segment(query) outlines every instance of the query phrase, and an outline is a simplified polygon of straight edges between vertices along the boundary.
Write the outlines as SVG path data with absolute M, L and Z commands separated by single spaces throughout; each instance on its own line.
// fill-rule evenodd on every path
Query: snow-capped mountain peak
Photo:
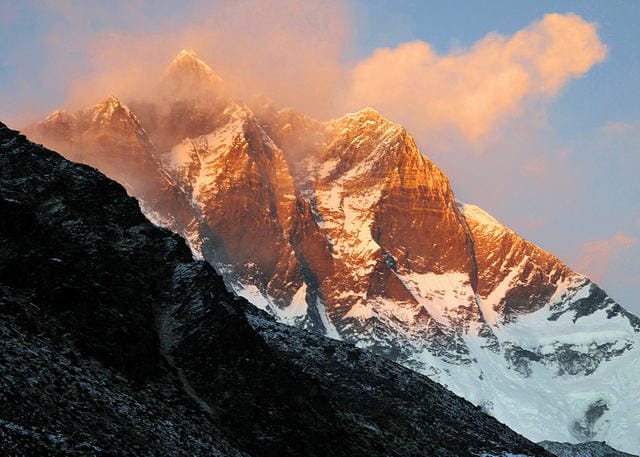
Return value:
M 106 122 L 117 118 L 117 122 L 125 123 L 138 124 L 136 117 L 127 106 L 123 105 L 117 97 L 113 95 L 109 95 L 106 99 L 86 111 L 91 113 L 91 121 L 95 123 L 98 122 Z
M 166 70 L 167 73 L 174 71 L 190 72 L 202 74 L 202 75 L 215 76 L 219 78 L 211 68 L 211 67 L 198 57 L 197 53 L 193 50 L 182 49 L 169 64 Z
M 371 108 L 367 107 L 361 110 L 351 113 L 345 115 L 328 123 L 328 128 L 336 132 L 338 135 L 343 134 L 356 133 L 361 134 L 373 131 L 392 131 L 396 133 L 404 129 L 401 126 L 385 118 L 377 111 Z
M 194 51 L 182 49 L 165 69 L 161 83 L 161 88 L 175 99 L 184 98 L 196 98 L 210 91 L 222 91 L 224 84 L 222 78 L 216 74 L 212 68 L 199 58 Z
M 121 102 L 120 101 L 115 95 L 111 94 L 109 96 L 100 103 L 98 105 L 108 106 L 117 107 L 121 106 Z
M 43 121 L 44 122 L 53 122 L 68 121 L 70 117 L 69 113 L 66 110 L 62 109 L 60 110 L 56 110 L 47 116 Z
M 355 120 L 360 122 L 370 120 L 376 121 L 379 120 L 383 120 L 389 122 L 388 120 L 383 118 L 379 112 L 373 108 L 369 107 L 366 107 L 354 112 L 346 114 L 337 120 L 335 121 L 338 122 L 343 121 L 348 119 L 351 120 Z
M 464 204 L 460 203 L 459 205 L 464 215 L 467 219 L 489 227 L 500 228 L 504 228 L 504 225 L 502 224 L 496 219 L 478 206 L 470 204 Z
M 175 58 L 175 60 L 177 60 L 183 58 L 195 59 L 199 60 L 197 56 L 197 53 L 192 49 L 187 49 L 185 48 L 178 52 L 178 53 Z

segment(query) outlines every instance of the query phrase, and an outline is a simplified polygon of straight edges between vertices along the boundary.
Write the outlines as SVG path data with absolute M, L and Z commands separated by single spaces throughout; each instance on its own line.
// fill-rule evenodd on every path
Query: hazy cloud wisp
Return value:
M 636 245 L 637 239 L 620 232 L 610 238 L 588 242 L 583 245 L 580 257 L 576 264 L 576 269 L 585 274 L 595 281 L 600 281 L 605 277 L 608 267 L 611 262 L 622 250 Z

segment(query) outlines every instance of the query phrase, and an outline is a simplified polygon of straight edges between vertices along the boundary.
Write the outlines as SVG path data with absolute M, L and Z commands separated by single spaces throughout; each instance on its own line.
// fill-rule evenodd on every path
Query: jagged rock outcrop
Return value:
M 609 446 L 602 442 L 588 442 L 577 444 L 542 441 L 540 445 L 556 456 L 561 457 L 635 457 L 631 454 L 617 451 Z
M 162 223 L 176 232 L 193 223 L 193 217 L 184 194 L 175 185 L 163 171 L 157 156 L 157 150 L 137 117 L 130 109 L 114 96 L 109 97 L 92 107 L 70 114 L 64 111 L 57 111 L 40 122 L 26 129 L 31 139 L 43 142 L 53 149 L 64 151 L 66 157 L 71 160 L 92 165 L 122 184 L 131 195 L 135 195 L 141 202 L 147 215 L 156 221 L 163 215 L 172 215 L 162 218 Z
M 170 184 L 180 208 L 143 199 L 145 211 L 158 222 L 186 236 L 193 250 L 220 270 L 228 287 L 283 322 L 357 344 L 434 378 L 534 440 L 579 441 L 603 439 L 626 451 L 640 450 L 640 400 L 635 395 L 640 377 L 640 322 L 587 278 L 573 271 L 551 254 L 523 239 L 477 207 L 457 202 L 447 177 L 419 151 L 409 132 L 368 108 L 326 123 L 313 120 L 291 109 L 280 110 L 260 99 L 246 106 L 231 99 L 219 77 L 191 52 L 183 52 L 170 64 L 153 98 L 129 103 L 154 146 L 153 162 Z M 194 90 L 175 89 L 168 98 L 166 83 Z M 65 127 L 51 137 L 51 141 L 66 133 Z M 545 417 L 558 417 L 552 427 Z M 49 145 L 47 135 L 38 138 Z

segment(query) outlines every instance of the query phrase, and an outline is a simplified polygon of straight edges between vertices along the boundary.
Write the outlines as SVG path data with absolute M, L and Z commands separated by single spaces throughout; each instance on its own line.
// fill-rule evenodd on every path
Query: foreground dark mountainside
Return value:
M 208 263 L 194 260 L 182 239 L 149 223 L 122 187 L 88 166 L 72 163 L 0 124 L 0 330 L 3 348 L 0 354 L 0 453 L 8 455 L 133 455 L 308 456 L 467 456 L 508 452 L 537 456 L 550 454 L 427 378 L 349 345 L 284 326 L 226 291 L 222 280 Z

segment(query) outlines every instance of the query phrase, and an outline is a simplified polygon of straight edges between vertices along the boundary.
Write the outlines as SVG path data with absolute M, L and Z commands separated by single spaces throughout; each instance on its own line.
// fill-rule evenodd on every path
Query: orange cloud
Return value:
M 61 28 L 49 39 L 52 50 L 72 49 L 87 56 L 91 68 L 73 76 L 67 104 L 72 108 L 92 103 L 112 93 L 124 99 L 146 95 L 163 72 L 164 66 L 183 48 L 192 49 L 222 77 L 231 91 L 241 99 L 264 93 L 280 106 L 292 106 L 317 117 L 327 117 L 336 113 L 333 103 L 345 79 L 341 57 L 350 28 L 346 8 L 338 2 L 307 2 L 299 0 L 275 0 L 267 3 L 256 0 L 235 1 L 225 0 L 219 2 L 195 1 L 188 6 L 195 11 L 193 19 L 174 24 L 149 25 L 145 9 L 137 1 L 123 13 L 129 21 L 146 25 L 139 30 L 123 32 L 111 29 L 97 35 L 81 38 L 87 31 Z M 52 0 L 69 24 L 84 24 L 94 12 L 74 2 Z
M 636 245 L 638 239 L 626 235 L 622 233 L 618 233 L 611 238 L 599 240 L 587 243 L 583 245 L 580 257 L 577 263 L 577 270 L 586 274 L 595 281 L 601 281 L 607 273 L 608 266 L 615 256 L 619 254 L 622 249 Z
M 351 106 L 371 105 L 387 115 L 404 123 L 417 132 L 426 132 L 434 139 L 452 127 L 470 143 L 481 141 L 504 118 L 521 112 L 525 103 L 535 97 L 548 97 L 553 95 L 570 79 L 581 75 L 606 57 L 607 48 L 599 39 L 596 26 L 573 14 L 548 14 L 541 20 L 509 37 L 494 33 L 489 34 L 468 49 L 442 56 L 435 53 L 429 44 L 421 41 L 405 43 L 393 49 L 379 49 L 353 69 L 349 100 Z
M 542 178 L 548 176 L 550 172 L 550 167 L 547 161 L 540 157 L 530 157 L 524 164 L 522 168 L 522 172 L 527 176 L 538 178 Z
M 596 26 L 575 15 L 552 14 L 509 37 L 491 32 L 469 49 L 438 55 L 427 43 L 419 41 L 405 43 L 394 49 L 379 49 L 369 57 L 352 65 L 343 62 L 350 34 L 356 31 L 347 5 L 340 1 L 308 2 L 300 0 L 245 1 L 221 0 L 214 3 L 203 0 L 190 1 L 174 21 L 168 13 L 170 2 L 160 1 L 151 6 L 146 2 L 136 1 L 101 7 L 71 0 L 46 0 L 43 4 L 48 14 L 57 18 L 48 40 L 47 80 L 67 87 L 66 107 L 74 110 L 113 94 L 125 100 L 146 95 L 170 59 L 182 48 L 193 49 L 220 74 L 235 95 L 244 98 L 263 93 L 281 106 L 292 106 L 312 116 L 325 119 L 367 106 L 373 106 L 392 119 L 403 124 L 431 149 L 443 150 L 461 137 L 468 142 L 480 142 L 505 118 L 522 111 L 528 101 L 551 96 L 570 79 L 580 75 L 605 57 L 606 48 L 598 38 Z M 93 24 L 109 24 L 96 33 Z M 528 123 L 540 122 L 528 116 Z
M 601 132 L 607 134 L 624 134 L 632 132 L 638 128 L 634 124 L 626 122 L 617 122 L 613 121 L 608 123 L 601 128 Z

